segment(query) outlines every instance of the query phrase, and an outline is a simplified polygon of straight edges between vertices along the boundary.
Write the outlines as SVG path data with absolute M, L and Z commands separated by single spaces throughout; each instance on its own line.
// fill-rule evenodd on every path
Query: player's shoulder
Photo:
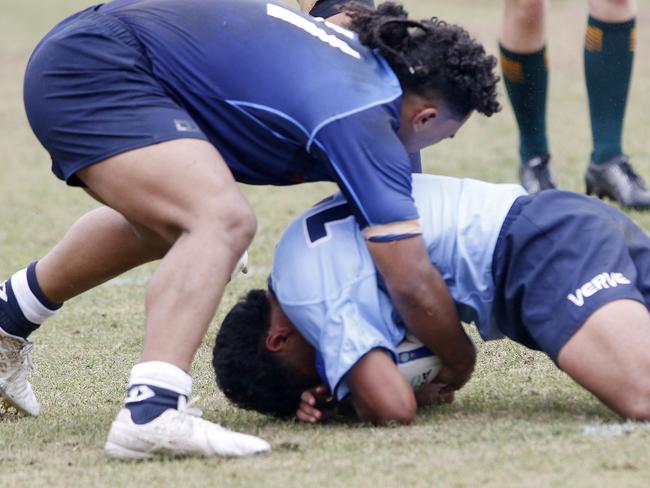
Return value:
M 478 199 L 512 193 L 518 195 L 525 193 L 521 185 L 506 183 L 495 183 L 469 178 L 460 178 L 448 176 L 425 174 L 414 174 L 412 177 L 412 189 L 415 200 L 419 201 L 434 197 L 459 199 L 457 198 L 474 198 Z
M 353 282 L 368 274 L 374 273 L 374 267 L 368 254 L 364 238 L 344 197 L 340 194 L 336 194 L 305 212 L 290 224 L 281 236 L 275 251 L 272 276 L 275 291 L 282 304 L 304 304 L 326 301 L 336 297 Z

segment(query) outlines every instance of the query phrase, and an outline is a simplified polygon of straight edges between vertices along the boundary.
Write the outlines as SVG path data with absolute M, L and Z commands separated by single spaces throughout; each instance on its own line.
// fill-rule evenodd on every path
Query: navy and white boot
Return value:
M 26 338 L 46 320 L 57 312 L 61 306 L 49 302 L 38 285 L 35 271 L 36 263 L 32 263 L 28 267 L 17 272 L 11 278 L 0 284 L 0 397 L 21 412 L 33 416 L 39 415 L 40 409 L 31 385 L 27 379 L 28 373 L 32 367 L 31 352 L 34 344 Z
M 191 388 L 191 378 L 187 373 L 172 364 L 159 361 L 149 361 L 138 364 L 132 369 L 125 406 L 118 414 L 111 427 L 105 447 L 108 456 L 123 459 L 148 459 L 159 455 L 174 456 L 198 455 L 203 456 L 246 456 L 269 451 L 270 447 L 266 441 L 254 436 L 234 432 L 201 418 L 202 412 L 198 409 L 190 407 L 192 403 L 187 401 Z

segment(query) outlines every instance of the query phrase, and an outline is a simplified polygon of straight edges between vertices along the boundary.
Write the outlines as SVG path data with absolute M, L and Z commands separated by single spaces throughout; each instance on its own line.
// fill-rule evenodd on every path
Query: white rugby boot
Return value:
M 28 372 L 33 366 L 30 353 L 35 343 L 22 338 L 8 334 L 0 327 L 0 396 L 7 401 L 20 412 L 33 416 L 39 416 L 40 408 L 30 384 L 27 379 Z
M 133 423 L 129 409 L 123 408 L 118 414 L 116 419 L 112 424 L 105 447 L 105 452 L 112 457 L 124 459 L 150 459 L 157 455 L 186 456 L 190 455 L 209 456 L 215 455 L 232 457 L 245 456 L 271 451 L 270 445 L 262 439 L 254 436 L 231 431 L 211 422 L 201 419 L 201 411 L 190 406 L 184 396 L 179 396 L 178 409 L 169 409 L 150 422 L 140 425 Z

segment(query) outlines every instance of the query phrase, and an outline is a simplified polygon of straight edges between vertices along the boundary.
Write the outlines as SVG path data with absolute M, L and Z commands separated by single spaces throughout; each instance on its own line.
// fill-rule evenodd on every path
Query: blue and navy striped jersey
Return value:
M 154 74 L 171 96 L 183 106 L 222 155 L 238 181 L 253 184 L 285 185 L 314 181 L 336 181 L 350 203 L 361 228 L 414 220 L 418 215 L 411 196 L 411 162 L 396 133 L 399 127 L 402 90 L 398 80 L 386 62 L 378 53 L 364 47 L 353 33 L 302 13 L 276 1 L 252 0 L 116 0 L 101 7 L 102 12 L 116 17 L 129 27 L 144 47 Z

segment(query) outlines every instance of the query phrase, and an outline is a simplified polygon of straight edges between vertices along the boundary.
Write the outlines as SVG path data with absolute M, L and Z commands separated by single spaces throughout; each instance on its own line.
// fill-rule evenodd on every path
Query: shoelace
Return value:
M 26 341 L 22 346 L 18 352 L 18 359 L 19 357 L 21 367 L 17 368 L 12 376 L 16 374 L 22 373 L 26 374 L 29 369 L 34 369 L 34 365 L 31 358 L 31 352 L 34 346 L 34 342 Z M 4 348 L 3 354 L 0 354 L 0 362 L 2 362 L 0 369 L 4 369 L 15 361 L 16 348 L 12 346 Z
M 177 409 L 180 413 L 184 413 L 196 417 L 202 417 L 203 413 L 201 409 L 193 407 L 191 406 L 200 400 L 199 396 L 192 398 L 189 402 L 185 396 L 179 396 L 177 407 Z
M 191 406 L 200 400 L 200 396 L 194 397 L 188 402 L 185 396 L 179 396 L 177 408 L 178 412 L 182 414 L 187 414 L 191 416 L 201 418 L 203 413 L 201 409 L 193 407 Z M 201 421 L 210 425 L 214 429 L 224 432 L 230 432 L 229 430 L 216 423 L 205 421 L 207 420 L 202 419 Z M 185 422 L 189 422 L 190 418 L 186 417 L 182 419 Z
M 619 167 L 624 174 L 632 181 L 637 181 L 643 184 L 643 180 L 641 178 L 634 170 L 627 159 L 622 159 L 618 164 Z
M 21 349 L 19 353 L 21 364 L 25 366 L 30 369 L 34 369 L 34 365 L 31 356 L 31 352 L 34 347 L 34 342 L 27 342 Z

